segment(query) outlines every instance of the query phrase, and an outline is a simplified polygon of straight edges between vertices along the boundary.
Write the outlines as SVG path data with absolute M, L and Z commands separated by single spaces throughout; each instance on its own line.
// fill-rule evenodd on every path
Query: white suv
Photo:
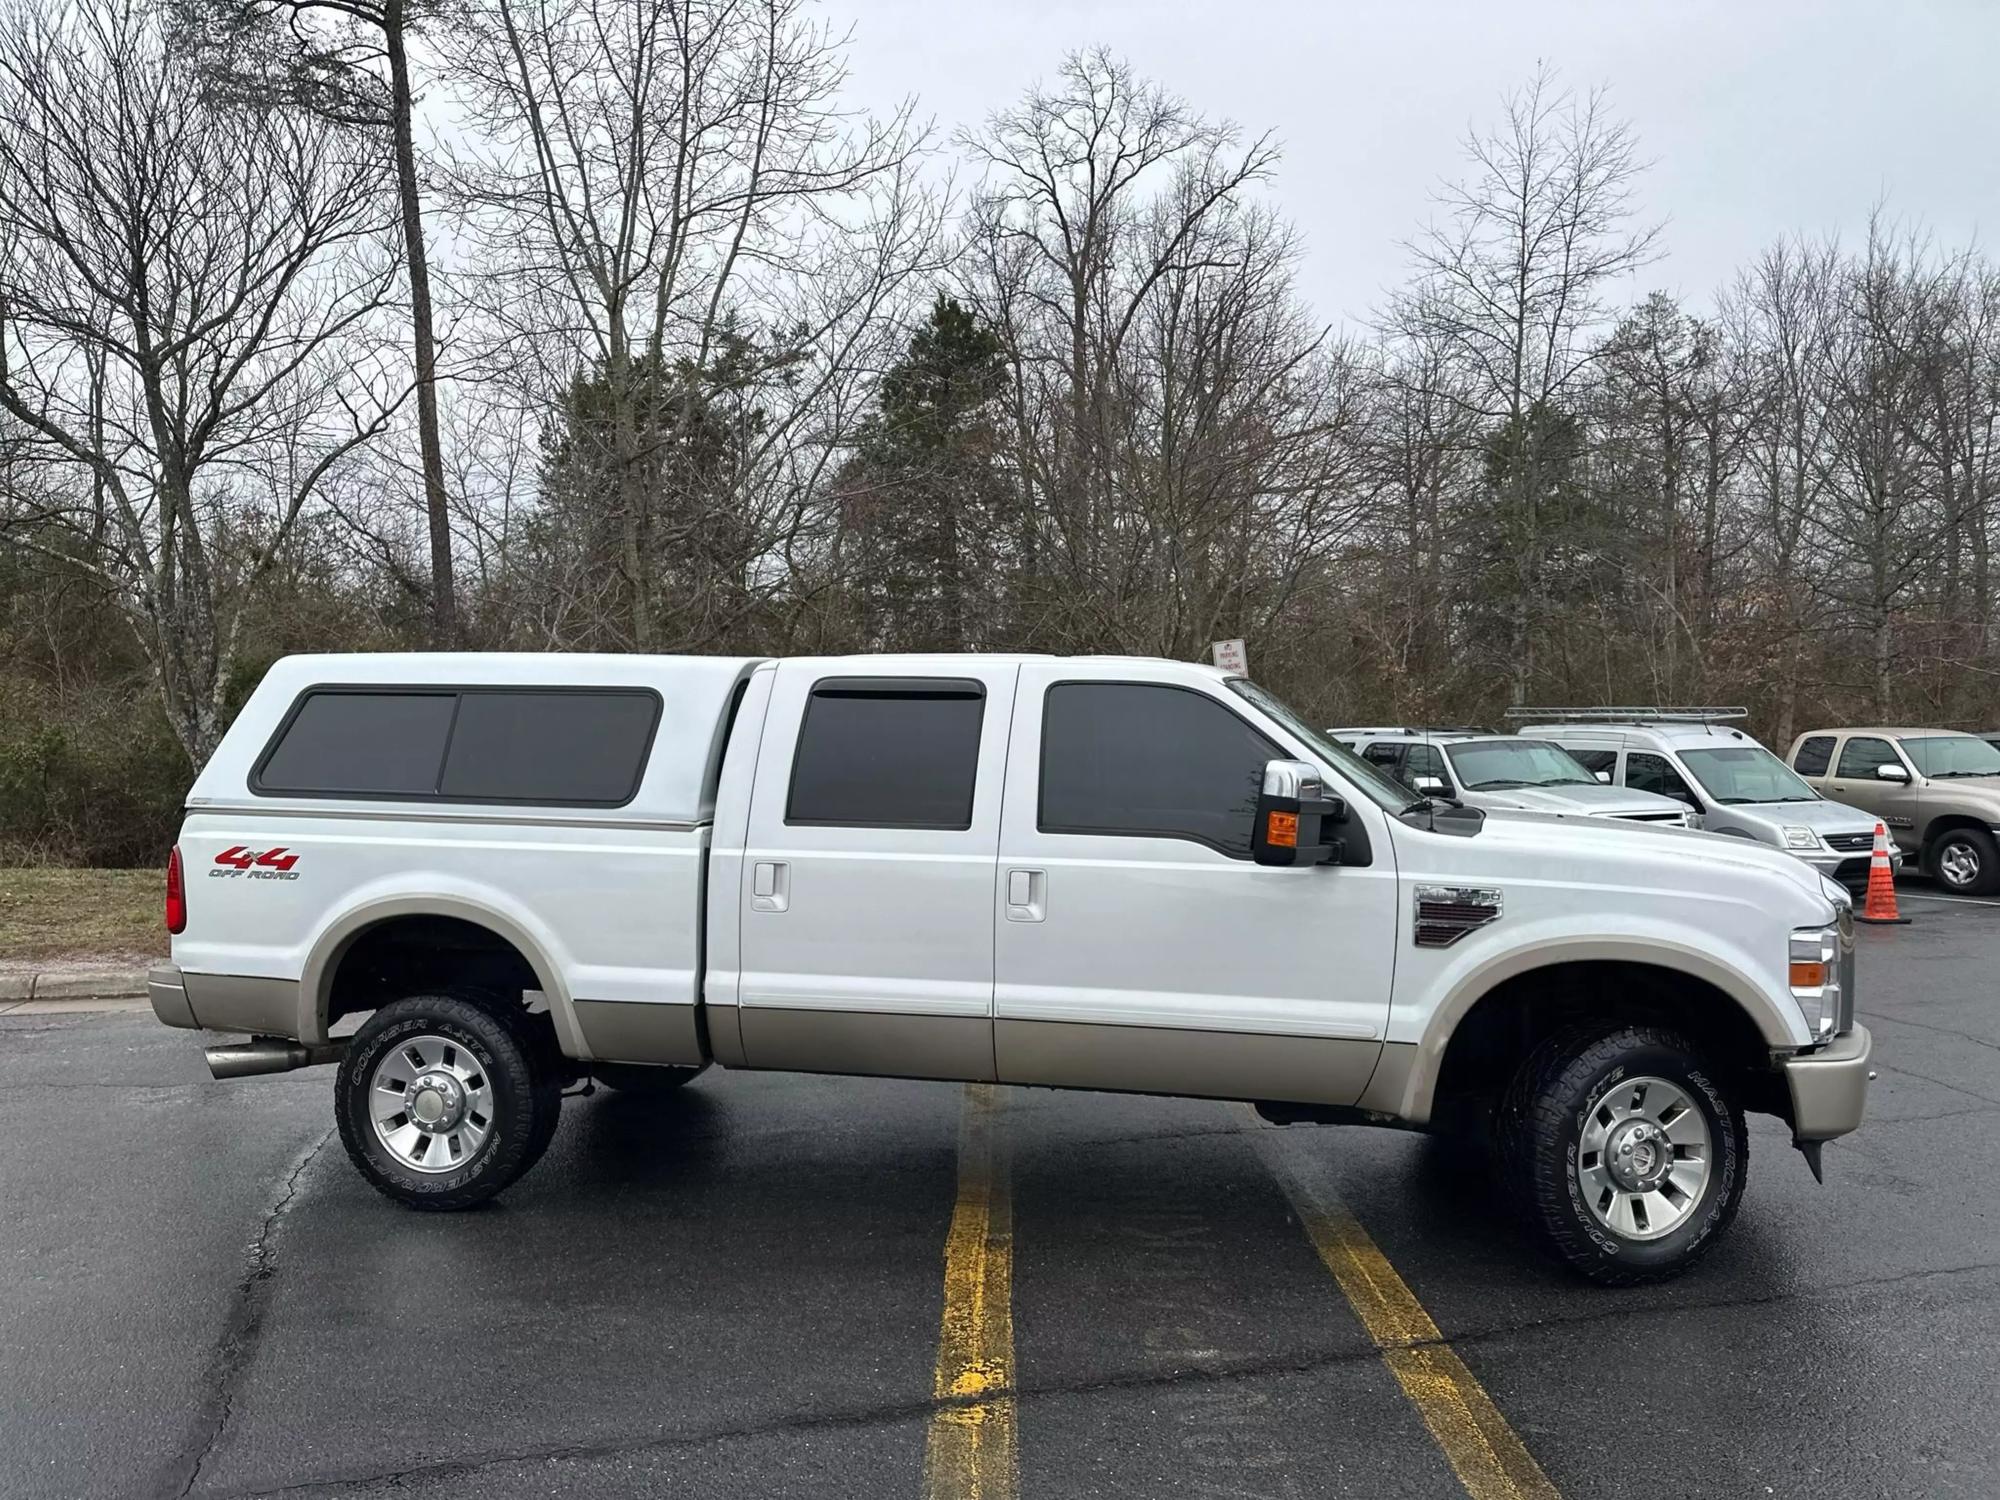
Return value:
M 1524 709 L 1509 711 L 1524 720 L 1520 735 L 1556 743 L 1608 785 L 1662 794 L 1689 808 L 1705 831 L 1751 840 L 1784 850 L 1856 892 L 1866 888 L 1877 817 L 1860 809 L 1824 798 L 1758 741 L 1731 724 L 1746 715 L 1743 709 Z M 1902 854 L 1890 843 L 1891 871 L 1901 868 Z
M 1645 790 L 1608 788 L 1555 743 L 1533 741 L 1484 729 L 1428 730 L 1410 727 L 1333 728 L 1326 731 L 1420 796 L 1446 797 L 1485 810 L 1509 810 L 1595 816 L 1677 827 L 1693 825 L 1686 807 Z

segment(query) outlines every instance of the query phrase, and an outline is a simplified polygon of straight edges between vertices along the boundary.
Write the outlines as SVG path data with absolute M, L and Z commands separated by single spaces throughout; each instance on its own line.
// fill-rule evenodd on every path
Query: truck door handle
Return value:
M 1045 871 L 1032 869 L 1011 869 L 1007 873 L 1006 912 L 1007 920 L 1017 922 L 1043 922 L 1046 916 L 1047 877 Z
M 752 910 L 781 913 L 789 907 L 790 868 L 788 862 L 756 862 L 753 867 Z

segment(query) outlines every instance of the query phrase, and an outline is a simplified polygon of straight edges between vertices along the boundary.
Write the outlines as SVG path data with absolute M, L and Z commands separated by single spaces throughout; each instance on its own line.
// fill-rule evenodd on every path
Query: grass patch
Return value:
M 160 870 L 116 870 L 30 867 L 0 869 L 0 960 L 29 960 L 109 954 L 165 955 L 168 944 L 163 921 L 164 877 Z

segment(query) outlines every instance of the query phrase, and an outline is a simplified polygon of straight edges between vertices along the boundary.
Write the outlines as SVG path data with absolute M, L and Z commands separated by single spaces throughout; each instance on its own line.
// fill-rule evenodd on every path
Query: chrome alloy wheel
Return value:
M 1615 1081 L 1604 1089 L 1588 1111 L 1578 1147 L 1576 1172 L 1584 1200 L 1596 1220 L 1621 1238 L 1641 1241 L 1661 1238 L 1680 1226 L 1700 1201 L 1712 1167 L 1712 1142 L 1706 1118 L 1681 1085 L 1649 1076 Z
M 494 1121 L 493 1087 L 482 1066 L 460 1044 L 432 1034 L 422 1034 L 398 1043 L 376 1063 L 368 1094 L 372 1122 L 378 1140 L 397 1162 L 419 1172 L 446 1172 L 466 1165 L 488 1140 Z
M 1938 859 L 1938 871 L 1946 883 L 1955 888 L 1963 888 L 1976 884 L 1981 874 L 1980 852 L 1970 841 L 1961 840 L 1947 845 L 1941 852 Z

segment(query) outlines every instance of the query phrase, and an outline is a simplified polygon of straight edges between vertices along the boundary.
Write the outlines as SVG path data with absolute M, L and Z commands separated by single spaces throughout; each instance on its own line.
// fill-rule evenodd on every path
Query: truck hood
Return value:
M 1613 884 L 1698 895 L 1706 899 L 1734 897 L 1764 906 L 1798 924 L 1831 919 L 1836 903 L 1817 872 L 1801 860 L 1777 848 L 1741 838 L 1660 824 L 1613 822 L 1596 816 L 1501 810 L 1489 813 L 1480 836 L 1465 843 L 1484 846 L 1481 861 L 1491 860 L 1496 877 L 1503 877 L 1512 867 L 1556 881 L 1584 886 Z
M 1776 829 L 1791 826 L 1807 827 L 1821 834 L 1871 833 L 1878 820 L 1876 816 L 1850 805 L 1829 800 L 1772 802 L 1718 806 L 1715 814 Z
M 1686 810 L 1680 802 L 1657 794 L 1595 783 L 1583 783 L 1544 787 L 1501 788 L 1490 791 L 1468 790 L 1468 799 L 1480 807 L 1558 813 L 1576 813 L 1601 817 L 1678 816 Z

